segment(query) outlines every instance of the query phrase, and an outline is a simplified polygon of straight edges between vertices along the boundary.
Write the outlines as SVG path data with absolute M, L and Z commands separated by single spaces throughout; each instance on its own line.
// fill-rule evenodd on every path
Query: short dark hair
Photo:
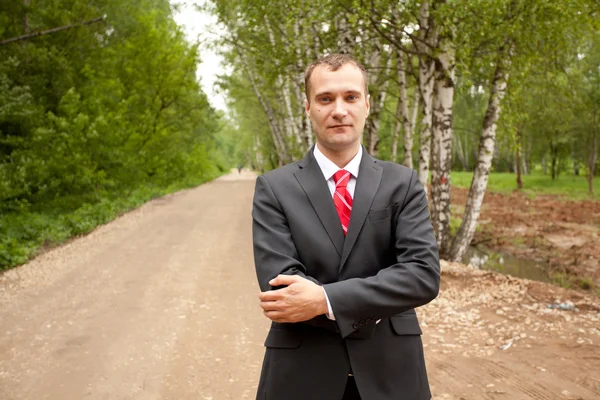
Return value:
M 368 93 L 367 72 L 363 65 L 349 55 L 334 53 L 325 56 L 312 63 L 306 68 L 304 77 L 305 83 L 305 92 L 307 100 L 310 102 L 309 91 L 310 88 L 309 83 L 310 78 L 315 68 L 322 65 L 329 67 L 331 71 L 336 71 L 346 64 L 351 64 L 357 67 L 361 72 L 364 79 L 365 97 Z

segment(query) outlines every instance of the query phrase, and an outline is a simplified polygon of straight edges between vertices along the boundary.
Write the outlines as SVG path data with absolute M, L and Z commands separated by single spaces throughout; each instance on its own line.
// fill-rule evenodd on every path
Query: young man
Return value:
M 310 65 L 305 73 L 306 99 L 305 107 L 316 137 L 316 144 L 303 159 L 257 177 L 252 214 L 255 265 L 261 292 L 259 296 L 264 315 L 273 321 L 265 342 L 266 350 L 256 399 L 283 400 L 336 400 L 340 399 L 387 400 L 422 400 L 431 398 L 425 367 L 420 329 L 414 308 L 429 302 L 438 295 L 440 272 L 438 250 L 429 217 L 426 195 L 414 170 L 372 158 L 361 145 L 361 137 L 369 110 L 366 71 L 358 62 L 346 55 L 331 54 Z

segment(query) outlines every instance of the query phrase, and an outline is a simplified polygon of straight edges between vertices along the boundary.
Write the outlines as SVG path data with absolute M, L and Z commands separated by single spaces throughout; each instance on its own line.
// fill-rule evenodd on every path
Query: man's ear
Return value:
M 310 119 L 310 105 L 307 99 L 305 99 L 305 110 L 306 114 Z
M 370 94 L 367 94 L 366 100 L 367 116 L 369 115 L 370 111 Z

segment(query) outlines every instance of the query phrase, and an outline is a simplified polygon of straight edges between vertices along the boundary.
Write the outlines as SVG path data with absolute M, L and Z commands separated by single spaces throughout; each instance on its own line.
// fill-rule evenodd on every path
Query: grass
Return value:
M 546 194 L 556 195 L 571 199 L 583 200 L 592 198 L 589 194 L 588 190 L 587 177 L 583 176 L 563 175 L 559 176 L 556 180 L 552 180 L 551 175 L 545 175 L 540 171 L 536 171 L 531 174 L 522 176 L 523 186 L 522 192 L 533 198 L 537 195 Z M 516 178 L 516 174 L 508 173 L 490 173 L 487 189 L 493 192 L 509 193 L 517 189 Z M 451 181 L 452 185 L 462 188 L 469 188 L 471 184 L 473 172 L 464 172 L 452 171 L 451 176 Z M 600 191 L 600 177 L 595 177 L 594 181 L 595 199 Z
M 110 193 L 105 197 L 93 203 L 81 201 L 77 199 L 62 199 L 37 210 L 30 210 L 16 211 L 0 215 L 0 272 L 25 263 L 40 253 L 43 249 L 53 247 L 65 242 L 71 238 L 91 232 L 95 228 L 116 218 L 126 212 L 136 208 L 152 199 L 187 188 L 193 187 L 215 178 L 216 176 L 197 177 L 185 179 L 172 183 L 167 187 L 149 184 L 124 193 Z M 80 203 L 74 210 L 65 209 L 64 203 Z

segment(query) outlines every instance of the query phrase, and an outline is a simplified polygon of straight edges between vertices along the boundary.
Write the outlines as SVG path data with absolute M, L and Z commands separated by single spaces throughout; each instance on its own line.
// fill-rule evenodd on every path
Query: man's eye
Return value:
M 351 101 L 358 99 L 358 96 L 356 95 L 350 95 L 346 98 Z
M 322 102 L 330 102 L 331 100 L 331 98 L 329 97 L 323 97 L 319 100 Z

